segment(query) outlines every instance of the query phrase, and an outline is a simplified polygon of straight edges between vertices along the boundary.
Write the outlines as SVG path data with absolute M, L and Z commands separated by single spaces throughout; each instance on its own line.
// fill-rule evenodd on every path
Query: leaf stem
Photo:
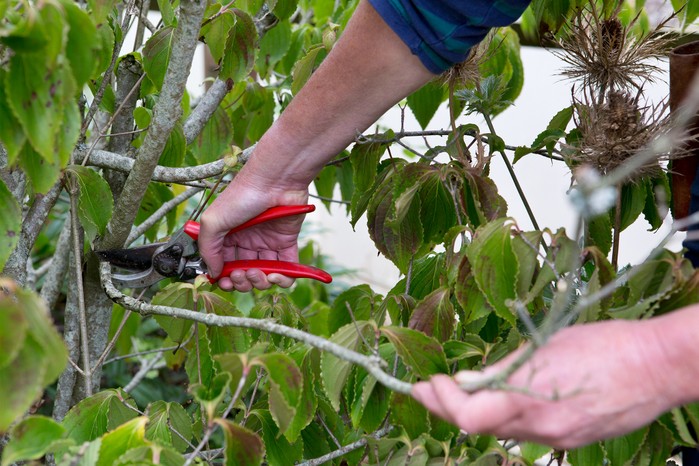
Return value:
M 511 164 L 503 150 L 499 150 L 502 156 L 502 158 L 511 177 L 520 198 L 526 210 L 534 229 L 541 230 L 529 203 Z M 496 136 L 496 132 L 490 116 L 485 113 L 482 113 L 490 132 Z M 547 246 L 543 245 L 545 249 Z

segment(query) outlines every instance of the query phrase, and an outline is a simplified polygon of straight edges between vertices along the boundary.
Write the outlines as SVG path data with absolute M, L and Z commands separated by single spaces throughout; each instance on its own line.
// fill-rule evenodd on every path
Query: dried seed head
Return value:
M 654 75 L 662 70 L 652 62 L 663 57 L 671 43 L 671 38 L 660 31 L 671 18 L 661 23 L 653 30 L 639 37 L 633 29 L 638 16 L 626 27 L 617 17 L 618 11 L 605 20 L 596 1 L 591 1 L 580 10 L 564 29 L 562 38 L 556 41 L 560 49 L 552 52 L 567 63 L 561 74 L 571 79 L 582 82 L 583 86 L 598 95 L 604 94 L 609 90 L 622 90 L 642 87 L 639 83 L 653 81 Z
M 569 162 L 571 166 L 588 165 L 604 175 L 617 168 L 646 148 L 652 142 L 664 136 L 669 129 L 671 122 L 666 101 L 656 105 L 642 106 L 640 102 L 640 93 L 634 96 L 627 91 L 609 91 L 602 100 L 593 98 L 587 92 L 582 100 L 574 99 L 576 125 L 580 133 L 580 138 L 575 147 L 569 151 Z M 658 174 L 661 169 L 661 161 L 681 156 L 677 151 L 672 153 L 668 152 L 659 154 L 627 176 L 630 181 L 644 176 Z

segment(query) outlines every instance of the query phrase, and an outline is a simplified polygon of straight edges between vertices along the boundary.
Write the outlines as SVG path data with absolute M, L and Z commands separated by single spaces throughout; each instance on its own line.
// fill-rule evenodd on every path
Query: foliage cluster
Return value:
M 488 174 L 491 158 L 502 157 L 517 180 L 508 157 L 547 157 L 576 169 L 587 149 L 583 120 L 597 101 L 606 106 L 619 87 L 590 87 L 585 95 L 602 98 L 563 107 L 528 147 L 511 148 L 497 133 L 492 119 L 518 97 L 524 80 L 517 33 L 508 27 L 495 34 L 478 68 L 484 78 L 476 83 L 432 82 L 406 99 L 422 130 L 393 129 L 363 136 L 323 170 L 315 181 L 316 192 L 328 205 L 338 192 L 354 225 L 365 214 L 376 249 L 394 263 L 404 276 L 384 297 L 365 284 L 345 289 L 300 281 L 293 289 L 243 294 L 222 293 L 205 282 L 163 284 L 130 297 L 112 288 L 108 269 L 98 265 L 92 251 L 137 240 L 151 241 L 176 229 L 197 206 L 188 198 L 217 189 L 216 179 L 228 179 L 255 143 L 335 44 L 356 3 L 352 0 L 240 0 L 230 3 L 157 0 L 162 19 L 156 26 L 145 17 L 149 2 L 89 0 L 85 6 L 66 0 L 27 1 L 0 0 L 0 207 L 0 265 L 5 266 L 0 299 L 0 431 L 8 434 L 1 464 L 50 456 L 59 464 L 190 464 L 196 461 L 241 465 L 338 464 L 530 464 L 550 450 L 544 446 L 503 442 L 491 436 L 467 435 L 430 414 L 408 395 L 410 383 L 436 374 L 481 368 L 504 357 L 526 341 L 541 344 L 562 325 L 609 319 L 645 319 L 699 300 L 699 282 L 692 266 L 678 254 L 661 250 L 641 264 L 619 269 L 613 256 L 619 232 L 643 216 L 655 230 L 663 221 L 661 192 L 669 191 L 666 173 L 660 168 L 629 179 L 618 162 L 605 172 L 620 200 L 616 205 L 589 201 L 611 185 L 589 188 L 588 177 L 575 181 L 582 208 L 578 230 L 521 230 Z M 678 409 L 630 435 L 567 452 L 572 465 L 612 464 L 664 465 L 675 444 L 696 446 L 690 427 L 699 432 L 699 407 Z M 592 12 L 603 22 L 618 21 L 626 38 L 649 33 L 642 3 L 535 0 L 522 18 L 523 31 L 562 40 Z M 197 37 L 207 45 L 217 71 L 205 95 L 194 103 L 183 87 Z M 445 101 L 454 117 L 450 129 L 431 130 L 429 122 Z M 406 142 L 427 134 L 441 136 L 442 143 L 422 151 Z M 311 242 L 301 250 L 301 262 L 328 265 Z M 128 29 L 137 30 L 132 51 L 123 54 Z M 643 147 L 626 143 L 623 158 L 633 158 Z M 682 12 L 687 23 L 696 19 L 696 1 Z M 62 327 L 64 346 L 49 319 L 49 312 Z M 486 121 L 484 129 L 466 118 L 474 113 Z

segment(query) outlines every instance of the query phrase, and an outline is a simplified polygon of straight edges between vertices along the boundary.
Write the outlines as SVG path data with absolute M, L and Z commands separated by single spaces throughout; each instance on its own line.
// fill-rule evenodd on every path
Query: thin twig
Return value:
M 105 365 L 122 360 L 157 353 L 163 353 L 169 351 L 174 351 L 179 349 L 183 349 L 184 344 L 171 346 L 163 348 L 154 349 L 142 351 L 135 353 L 124 355 L 114 357 L 106 360 L 103 365 Z
M 164 203 L 152 214 L 144 221 L 132 230 L 126 242 L 127 246 L 135 241 L 149 229 L 153 226 L 172 210 L 190 198 L 202 191 L 202 188 L 195 187 L 197 188 L 189 188 L 172 199 Z
M 541 230 L 535 217 L 530 205 L 515 173 L 512 165 L 504 152 L 500 151 L 504 162 L 521 200 L 535 230 Z M 490 116 L 484 113 L 483 115 L 490 132 L 496 136 L 496 132 Z M 546 245 L 543 246 L 546 250 Z
M 90 361 L 89 346 L 87 326 L 87 313 L 84 292 L 84 287 L 82 271 L 82 234 L 79 230 L 77 187 L 75 180 L 69 180 L 70 188 L 71 219 L 73 255 L 75 263 L 75 281 L 79 312 L 80 336 L 83 367 L 83 376 L 85 380 L 85 389 L 88 397 L 92 395 L 92 367 Z
M 187 458 L 183 466 L 189 466 L 198 456 L 210 439 L 218 425 L 209 420 L 209 425 L 205 434 L 195 449 Z M 243 371 L 241 378 L 231 399 L 224 412 L 223 418 L 225 419 L 228 415 L 237 401 L 241 393 L 246 381 L 249 369 L 245 368 Z
M 313 459 L 297 464 L 297 466 L 316 466 L 321 465 L 327 462 L 340 457 L 350 452 L 367 445 L 370 438 L 377 440 L 389 434 L 393 427 L 394 426 L 388 426 L 368 435 L 361 439 L 345 446 L 337 450 L 317 458 Z
M 131 380 L 127 385 L 123 387 L 123 390 L 128 393 L 132 390 L 139 384 L 140 384 L 149 372 L 154 369 L 157 364 L 161 362 L 162 356 L 162 352 L 153 358 L 144 361 L 141 367 Z
M 124 328 L 131 314 L 131 310 L 126 310 L 122 319 L 115 333 L 112 338 L 109 342 L 101 355 L 95 363 L 92 369 L 93 371 L 97 368 L 100 367 L 106 358 L 107 355 L 111 352 L 114 347 Z
M 105 262 L 100 265 L 100 276 L 104 290 L 109 298 L 125 307 L 144 315 L 162 315 L 186 319 L 202 323 L 208 326 L 252 328 L 266 332 L 280 335 L 303 342 L 320 350 L 328 352 L 341 359 L 356 364 L 365 369 L 382 384 L 391 390 L 405 394 L 410 394 L 412 384 L 397 379 L 384 372 L 383 368 L 388 366 L 384 360 L 373 355 L 365 355 L 334 343 L 326 339 L 295 328 L 282 325 L 268 319 L 264 319 L 197 313 L 190 310 L 146 303 L 125 295 L 113 286 L 111 275 L 111 266 Z

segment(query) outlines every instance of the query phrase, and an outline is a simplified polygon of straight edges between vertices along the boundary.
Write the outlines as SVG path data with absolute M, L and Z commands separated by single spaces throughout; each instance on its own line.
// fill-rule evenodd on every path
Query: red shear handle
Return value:
M 221 275 L 217 278 L 208 277 L 211 283 L 216 283 L 220 277 L 228 276 L 235 270 L 259 269 L 266 274 L 277 273 L 294 278 L 308 278 L 317 280 L 329 284 L 332 280 L 332 276 L 321 269 L 311 266 L 286 261 L 268 260 L 239 260 L 233 261 L 225 262 Z
M 279 206 L 268 209 L 259 215 L 240 225 L 230 230 L 228 234 L 235 233 L 261 223 L 281 218 L 313 212 L 315 209 L 315 205 L 294 205 L 292 206 Z M 200 227 L 199 223 L 190 220 L 185 223 L 184 228 L 185 233 L 189 235 L 192 239 L 197 240 L 199 235 Z

